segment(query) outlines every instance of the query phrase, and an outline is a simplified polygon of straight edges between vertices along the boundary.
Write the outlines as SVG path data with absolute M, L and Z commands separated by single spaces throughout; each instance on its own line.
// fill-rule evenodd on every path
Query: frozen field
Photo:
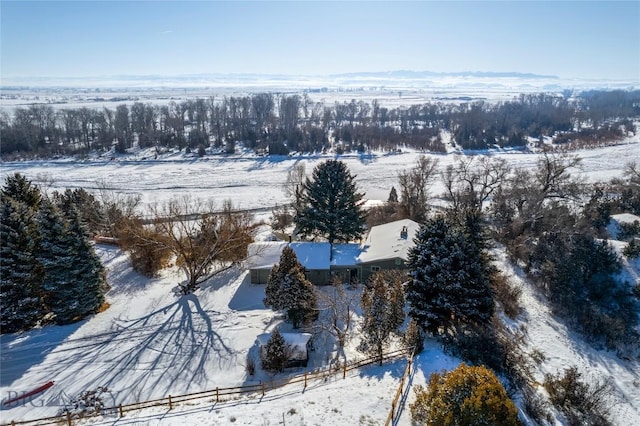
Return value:
M 97 191 L 101 188 L 121 194 L 139 194 L 145 203 L 161 202 L 185 193 L 198 198 L 214 199 L 218 205 L 230 198 L 238 207 L 248 209 L 273 207 L 275 203 L 283 203 L 287 201 L 282 188 L 288 171 L 300 162 L 304 163 L 309 175 L 317 164 L 329 158 L 337 158 L 332 155 L 312 155 L 281 157 L 257 157 L 253 154 L 230 156 L 207 156 L 203 158 L 187 158 L 181 153 L 170 154 L 154 159 L 153 154 L 148 152 L 121 158 L 109 159 L 10 162 L 1 164 L 2 174 L 22 173 L 43 187 L 60 190 L 66 188 L 84 188 L 91 191 Z M 406 150 L 401 153 L 381 153 L 344 155 L 340 157 L 357 176 L 356 181 L 368 200 L 386 200 L 392 185 L 397 185 L 397 176 L 399 171 L 413 166 L 420 152 Z M 615 146 L 574 152 L 582 159 L 582 173 L 588 182 L 600 181 L 620 176 L 627 161 L 640 160 L 640 133 Z M 513 167 L 534 168 L 539 155 L 514 151 L 497 151 L 483 154 L 506 159 Z M 454 161 L 454 155 L 434 155 L 439 161 L 440 170 Z M 436 181 L 432 193 L 437 196 L 443 191 Z

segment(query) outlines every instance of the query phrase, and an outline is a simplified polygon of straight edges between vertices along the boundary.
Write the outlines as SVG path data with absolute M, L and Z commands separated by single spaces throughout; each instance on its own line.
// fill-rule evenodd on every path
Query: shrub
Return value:
M 165 238 L 158 232 L 149 227 L 142 225 L 139 220 L 126 220 L 122 222 L 122 227 L 118 235 L 120 244 L 123 249 L 129 253 L 132 265 L 135 270 L 146 276 L 151 277 L 157 276 L 158 272 L 169 264 L 172 254 L 167 245 L 159 244 Z
M 457 368 L 449 372 L 432 374 L 426 391 L 422 386 L 415 386 L 416 401 L 410 405 L 411 416 L 413 421 L 419 424 L 438 426 L 497 424 L 507 426 L 521 424 L 517 417 L 517 410 L 515 405 L 500 382 L 491 370 L 482 366 L 469 366 L 462 364 Z
M 640 257 L 640 239 L 636 238 L 633 238 L 628 244 L 623 251 L 623 254 L 629 259 L 637 258 Z
M 246 373 L 250 376 L 251 376 L 255 375 L 256 369 L 256 364 L 255 360 L 251 354 L 249 354 L 246 361 L 245 368 Z
M 543 384 L 548 393 L 551 403 L 565 415 L 570 425 L 610 425 L 608 418 L 611 405 L 607 402 L 612 391 L 612 387 L 610 381 L 597 381 L 590 384 L 581 380 L 582 376 L 575 366 L 565 369 L 564 374 L 551 375 L 547 373 Z
M 65 407 L 59 410 L 58 415 L 69 415 L 73 418 L 81 418 L 100 414 L 101 410 L 105 408 L 105 403 L 104 399 L 106 393 L 108 396 L 108 388 L 104 387 L 98 387 L 94 390 L 81 392 L 77 397 L 72 399 L 69 403 L 65 404 Z
M 501 305 L 506 316 L 514 320 L 519 314 L 521 310 L 520 299 L 522 292 L 522 287 L 512 285 L 507 278 L 507 277 L 502 274 L 494 274 L 492 280 L 492 284 L 494 291 L 495 298 Z
M 617 239 L 622 240 L 627 240 L 640 235 L 640 221 L 637 220 L 631 223 L 619 223 L 619 230 L 617 235 Z

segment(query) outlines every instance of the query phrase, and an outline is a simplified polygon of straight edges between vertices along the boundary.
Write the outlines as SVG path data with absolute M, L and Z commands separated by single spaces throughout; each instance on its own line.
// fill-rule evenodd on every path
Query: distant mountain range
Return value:
M 472 71 L 450 72 L 417 71 L 403 70 L 395 70 L 397 71 L 377 72 L 364 72 L 352 73 L 332 74 L 328 77 L 337 78 L 354 78 L 358 77 L 373 78 L 387 78 L 410 79 L 441 77 L 468 77 L 491 78 L 508 78 L 545 79 L 559 79 L 559 77 L 554 75 L 545 75 L 529 73 L 511 72 L 488 72 Z

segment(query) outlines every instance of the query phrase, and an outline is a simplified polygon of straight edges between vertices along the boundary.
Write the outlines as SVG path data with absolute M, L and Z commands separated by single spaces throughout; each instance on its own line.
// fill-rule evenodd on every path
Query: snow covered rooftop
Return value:
M 256 242 L 249 245 L 247 251 L 247 261 L 249 269 L 270 269 L 279 262 L 282 250 L 286 246 L 287 242 L 273 242 Z
M 290 243 L 279 241 L 281 242 L 259 242 L 250 244 L 248 248 L 248 265 L 249 269 L 271 269 L 275 264 L 279 263 L 282 250 L 288 245 L 292 248 L 303 267 L 308 270 L 329 269 L 330 261 L 330 244 L 325 242 L 294 242 Z
M 310 333 L 281 333 L 282 336 L 286 344 L 293 347 L 297 347 L 305 349 L 307 344 L 312 336 Z M 271 333 L 264 333 L 257 336 L 256 339 L 261 347 L 262 346 L 266 345 L 268 341 L 271 337 Z
M 308 270 L 328 270 L 331 266 L 344 267 L 378 260 L 400 258 L 406 260 L 408 255 L 408 251 L 413 245 L 413 238 L 421 225 L 409 219 L 406 219 L 372 227 L 364 243 L 360 245 L 352 243 L 334 244 L 332 254 L 330 244 L 326 242 L 295 242 L 289 243 L 281 241 L 273 242 L 258 242 L 250 244 L 248 248 L 248 269 L 270 269 L 279 262 L 281 253 L 284 247 L 288 245 L 293 249 L 300 263 Z M 406 235 L 401 234 L 406 229 Z
M 307 359 L 307 345 L 312 336 L 310 333 L 281 333 L 286 345 L 288 346 L 291 351 L 289 358 L 291 360 L 303 360 Z M 265 333 L 257 336 L 256 340 L 261 348 L 265 348 L 271 336 L 271 333 Z
M 620 214 L 616 214 L 611 216 L 611 220 L 612 220 L 618 223 L 631 224 L 635 222 L 640 222 L 640 216 L 628 213 L 622 213 Z
M 343 244 L 334 244 L 333 249 L 333 254 L 331 262 L 331 266 L 351 266 L 356 265 L 358 257 L 360 254 L 360 245 L 353 243 L 347 243 Z
M 611 215 L 611 219 L 606 229 L 611 239 L 617 239 L 621 230 L 621 225 L 631 225 L 636 222 L 640 222 L 640 217 L 629 213 L 623 213 L 619 214 Z
M 409 219 L 404 219 L 397 221 L 372 227 L 361 247 L 361 253 L 358 259 L 359 263 L 364 263 L 387 259 L 402 258 L 400 259 L 407 260 L 409 249 L 414 245 L 413 240 L 416 233 L 420 228 L 419 224 Z M 406 228 L 406 236 L 400 234 Z

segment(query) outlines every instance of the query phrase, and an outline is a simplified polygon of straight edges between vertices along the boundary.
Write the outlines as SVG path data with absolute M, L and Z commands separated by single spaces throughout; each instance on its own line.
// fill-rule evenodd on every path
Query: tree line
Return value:
M 521 95 L 509 101 L 490 103 L 481 100 L 461 103 L 432 102 L 393 108 L 382 107 L 376 100 L 369 103 L 364 101 L 336 102 L 332 105 L 312 101 L 308 95 L 261 93 L 244 96 L 186 100 L 162 105 L 136 102 L 131 105 L 118 105 L 116 109 L 68 108 L 57 110 L 46 104 L 37 104 L 0 114 L 0 132 L 3 140 L 1 153 L 4 159 L 32 156 L 78 155 L 91 151 L 124 153 L 131 147 L 187 150 L 204 156 L 208 147 L 223 152 L 234 152 L 237 143 L 265 154 L 280 155 L 292 152 L 321 152 L 332 148 L 339 153 L 348 151 L 393 150 L 403 146 L 434 152 L 445 152 L 441 131 L 450 132 L 455 146 L 462 149 L 485 149 L 489 147 L 523 147 L 532 138 L 539 140 L 551 136 L 557 144 L 568 147 L 584 144 L 592 145 L 618 139 L 636 130 L 632 120 L 640 115 L 640 91 L 608 91 L 594 90 L 574 94 L 567 90 L 561 95 L 542 93 Z

